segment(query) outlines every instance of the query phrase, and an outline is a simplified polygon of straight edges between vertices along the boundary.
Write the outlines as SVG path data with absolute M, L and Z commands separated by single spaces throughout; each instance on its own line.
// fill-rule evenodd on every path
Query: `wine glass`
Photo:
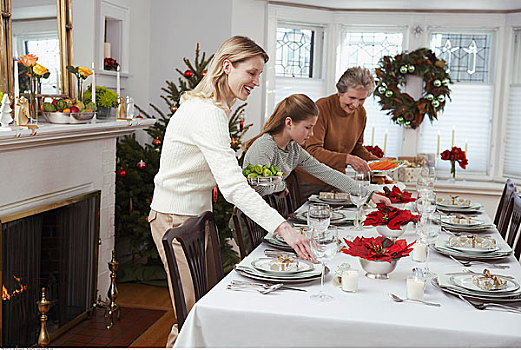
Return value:
M 417 180 L 417 189 L 418 195 L 419 195 L 425 191 L 434 191 L 434 185 L 436 178 L 436 171 L 434 166 L 423 166 L 420 171 L 420 173 Z
M 336 226 L 329 226 L 323 232 L 315 229 L 311 229 L 310 244 L 311 250 L 316 260 L 322 263 L 321 283 L 320 292 L 310 296 L 311 300 L 322 302 L 328 302 L 334 299 L 332 296 L 325 294 L 323 290 L 325 274 L 326 262 L 330 261 L 335 256 L 338 251 L 339 245 L 338 234 L 338 230 Z
M 435 212 L 436 208 L 436 196 L 435 192 L 431 191 L 424 191 L 419 193 L 416 203 L 417 212 L 421 214 L 419 215 L 427 214 Z
M 433 244 L 439 236 L 441 231 L 441 214 L 436 212 L 432 212 L 423 214 L 421 220 L 422 223 L 418 231 L 421 242 L 427 245 L 427 255 L 425 263 L 424 274 L 427 277 L 433 277 L 436 275 L 430 271 L 428 265 L 428 259 L 429 245 Z
M 363 228 L 362 223 L 362 205 L 367 201 L 369 192 L 370 184 L 370 172 L 357 172 L 352 177 L 353 181 L 353 185 L 350 192 L 350 198 L 353 203 L 357 206 L 357 210 L 356 219 L 354 225 L 354 229 L 360 230 Z
M 307 214 L 307 224 L 311 230 L 316 230 L 320 232 L 324 232 L 330 224 L 331 210 L 328 204 L 318 203 L 310 203 Z

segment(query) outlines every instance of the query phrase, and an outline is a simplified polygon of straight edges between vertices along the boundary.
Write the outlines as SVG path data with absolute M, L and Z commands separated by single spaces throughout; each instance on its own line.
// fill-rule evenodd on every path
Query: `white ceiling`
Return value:
M 517 10 L 521 9 L 521 0 L 277 0 L 269 2 L 274 2 L 304 5 L 335 9 L 403 9 L 436 10 L 491 10 L 500 11 Z

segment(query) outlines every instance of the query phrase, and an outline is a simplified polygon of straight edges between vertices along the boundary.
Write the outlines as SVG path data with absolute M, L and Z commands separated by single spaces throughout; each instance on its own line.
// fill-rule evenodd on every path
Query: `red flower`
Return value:
M 466 157 L 466 154 L 461 148 L 457 147 L 452 147 L 451 150 L 446 150 L 441 153 L 441 159 L 444 160 L 457 161 L 459 164 L 461 168 L 466 169 L 467 164 L 468 166 L 468 161 Z
M 381 150 L 379 146 L 364 146 L 365 149 L 377 157 L 380 158 L 384 156 L 384 153 L 382 149 Z
M 402 210 L 391 206 L 387 206 L 380 202 L 377 206 L 378 210 L 372 212 L 368 214 L 364 222 L 364 226 L 372 226 L 387 225 L 388 229 L 396 230 L 400 229 L 400 226 L 405 224 L 409 222 L 417 222 L 419 217 L 418 215 L 414 215 L 408 210 Z
M 352 242 L 346 239 L 343 239 L 348 247 L 341 250 L 344 253 L 352 256 L 364 258 L 368 260 L 375 261 L 377 260 L 390 262 L 394 259 L 398 259 L 409 255 L 412 250 L 412 245 L 417 241 L 415 241 L 408 245 L 404 239 L 394 241 L 381 235 L 380 237 L 372 237 L 368 238 L 364 237 L 356 237 Z
M 416 200 L 416 198 L 412 197 L 411 193 L 407 191 L 402 192 L 397 186 L 393 186 L 392 190 L 390 190 L 387 186 L 382 189 L 384 189 L 384 193 L 378 193 L 387 197 L 391 200 L 391 203 L 407 203 L 412 202 Z

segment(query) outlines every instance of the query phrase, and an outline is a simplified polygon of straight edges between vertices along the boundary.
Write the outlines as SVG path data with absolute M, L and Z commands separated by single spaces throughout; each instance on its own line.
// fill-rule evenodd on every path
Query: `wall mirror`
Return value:
M 1 47 L 0 58 L 1 63 L 0 72 L 2 78 L 0 82 L 2 91 L 9 91 L 11 96 L 14 91 L 14 66 L 18 58 L 26 54 L 33 54 L 39 58 L 37 62 L 49 70 L 50 74 L 48 78 L 41 80 L 41 95 L 63 95 L 70 96 L 73 85 L 73 76 L 67 73 L 65 66 L 73 64 L 72 41 L 72 7 L 71 0 L 0 0 L 2 12 L 2 20 L 0 32 Z M 20 73 L 18 83 L 20 94 L 29 92 L 29 79 Z

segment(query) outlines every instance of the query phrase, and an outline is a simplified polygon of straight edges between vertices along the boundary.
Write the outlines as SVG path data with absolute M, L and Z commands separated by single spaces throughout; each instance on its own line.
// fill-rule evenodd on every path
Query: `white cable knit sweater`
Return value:
M 229 135 L 228 120 L 226 113 L 211 101 L 198 98 L 193 98 L 184 102 L 171 118 L 168 124 L 163 142 L 159 171 L 155 177 L 155 188 L 151 208 L 157 212 L 196 216 L 212 209 L 212 189 L 217 184 L 225 199 L 236 206 L 254 221 L 270 232 L 274 231 L 285 219 L 274 209 L 269 206 L 248 184 L 239 166 L 233 150 L 230 146 L 231 139 Z

